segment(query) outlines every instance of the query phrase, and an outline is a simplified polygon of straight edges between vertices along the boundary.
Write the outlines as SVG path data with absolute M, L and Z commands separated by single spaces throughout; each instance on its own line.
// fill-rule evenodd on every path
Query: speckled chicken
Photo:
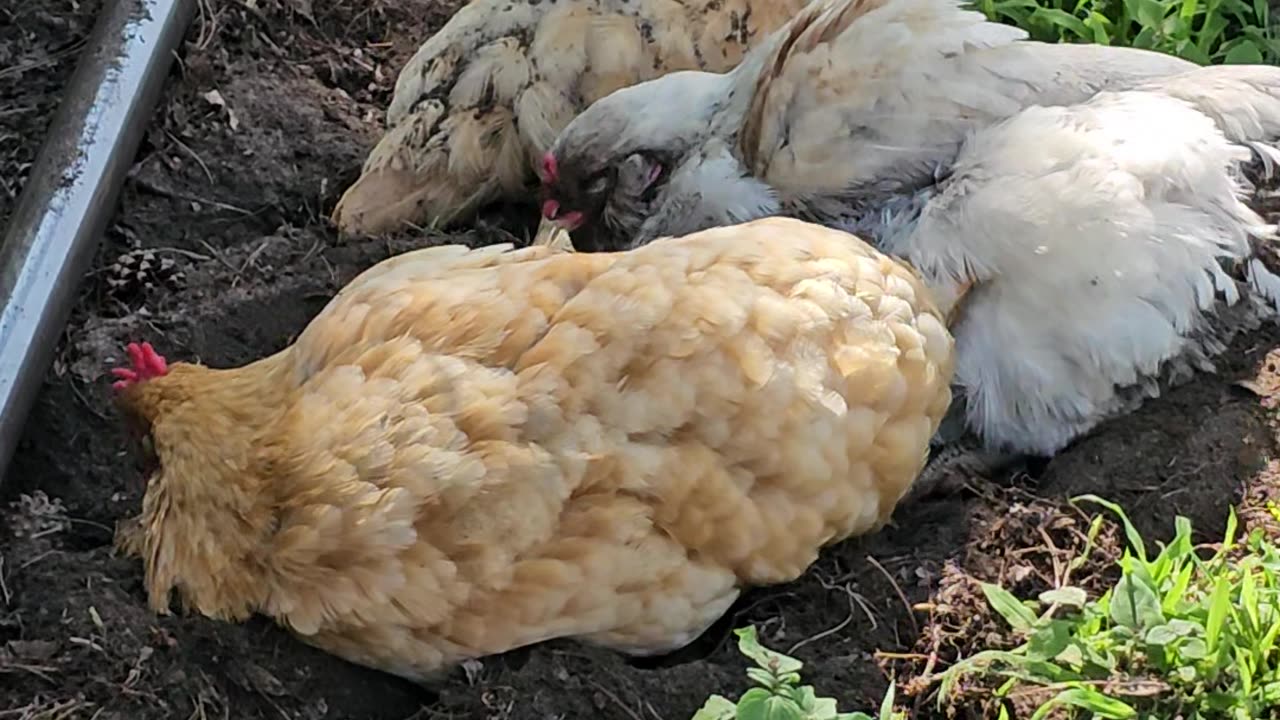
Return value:
M 777 217 L 661 241 L 627 253 L 578 254 L 547 248 L 432 248 L 392 258 L 366 271 L 336 296 L 289 348 L 234 370 L 166 362 L 147 345 L 131 345 L 132 367 L 116 369 L 119 401 L 153 466 L 139 519 L 121 525 L 118 543 L 143 559 L 151 607 L 166 613 L 174 589 L 190 609 L 226 621 L 264 613 L 319 647 L 356 662 L 420 681 L 459 661 L 558 637 L 574 637 L 638 655 L 682 647 L 722 615 L 744 587 L 794 580 L 812 563 L 823 545 L 882 527 L 925 462 L 929 443 L 949 403 L 954 349 L 944 314 L 911 270 L 846 233 Z
M 563 127 L 587 105 L 617 89 L 676 71 L 696 69 L 720 72 L 734 67 L 748 48 L 780 26 L 804 4 L 803 0 L 472 0 L 422 46 L 400 73 L 387 117 L 389 129 L 367 158 L 360 178 L 343 194 L 332 216 L 342 234 L 355 235 L 467 220 L 478 207 L 499 199 L 523 200 L 536 183 L 535 165 Z
M 1274 316 L 1280 281 L 1262 260 L 1275 257 L 1274 231 L 1248 204 L 1251 163 L 1266 171 L 1280 156 L 1280 67 L 1234 65 L 1202 67 L 1150 51 L 1083 45 L 1047 45 L 1026 40 L 1023 30 L 991 22 L 958 0 L 815 0 L 728 74 L 684 73 L 623 89 L 594 104 L 568 125 L 544 160 L 546 222 L 571 228 L 578 249 L 623 247 L 661 237 L 780 213 L 851 230 L 916 267 L 941 302 L 957 292 L 969 293 L 952 328 L 958 342 L 957 399 L 939 442 L 944 445 L 970 431 L 990 453 L 952 455 L 971 469 L 991 469 L 1020 454 L 1050 457 L 1084 433 L 1160 392 L 1160 385 L 1209 369 L 1236 331 Z

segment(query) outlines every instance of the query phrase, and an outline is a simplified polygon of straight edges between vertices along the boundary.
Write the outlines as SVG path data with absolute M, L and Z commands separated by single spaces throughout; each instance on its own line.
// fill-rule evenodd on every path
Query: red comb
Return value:
M 548 183 L 555 182 L 558 177 L 558 167 L 556 159 L 552 152 L 548 151 L 542 158 L 542 179 L 544 183 Z
M 134 383 L 165 375 L 168 370 L 167 361 L 154 350 L 150 343 L 131 343 L 126 347 L 131 363 L 131 368 L 118 367 L 111 370 L 111 374 L 120 379 L 113 383 L 113 388 L 119 390 L 127 387 Z

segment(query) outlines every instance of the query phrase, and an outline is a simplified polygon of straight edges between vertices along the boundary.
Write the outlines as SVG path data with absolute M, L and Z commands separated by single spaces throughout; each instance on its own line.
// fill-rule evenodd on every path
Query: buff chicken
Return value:
M 734 67 L 748 49 L 795 14 L 804 0 L 472 0 L 420 48 L 400 73 L 387 117 L 389 128 L 367 158 L 360 178 L 345 192 L 332 214 L 341 234 L 361 235 L 426 225 L 445 225 L 468 219 L 480 206 L 497 200 L 526 198 L 537 183 L 536 164 L 560 131 L 582 108 L 620 88 L 676 71 L 696 69 L 720 72 Z
M 424 682 L 460 661 L 559 637 L 572 637 L 637 655 L 659 653 L 685 645 L 723 614 L 744 587 L 790 581 L 804 572 L 824 545 L 882 527 L 925 463 L 930 441 L 949 405 L 954 342 L 945 328 L 945 313 L 910 269 L 846 233 L 790 219 L 776 218 L 656 242 L 631 252 L 579 254 L 546 247 L 430 248 L 389 259 L 362 274 L 338 294 L 288 349 L 242 367 L 222 370 L 162 359 L 149 345 L 130 345 L 131 367 L 115 369 L 117 397 L 152 466 L 140 517 L 121 525 L 117 543 L 143 560 L 150 605 L 163 614 L 175 589 L 187 608 L 229 622 L 264 613 L 308 642 L 354 662 Z
M 543 238 L 567 228 L 579 250 L 606 249 L 771 215 L 792 216 L 852 231 L 916 267 L 941 303 L 967 291 L 951 329 L 957 340 L 956 401 L 936 444 L 946 446 L 921 482 L 951 471 L 988 472 L 1025 456 L 1050 457 L 1107 418 L 1132 410 L 1161 387 L 1209 369 L 1234 333 L 1275 315 L 1280 281 L 1263 261 L 1275 256 L 1274 231 L 1245 201 L 1252 189 L 1246 170 L 1280 159 L 1280 68 L 1236 65 L 1203 68 L 1155 52 L 1086 45 L 1049 45 L 1028 41 L 1021 30 L 988 21 L 956 0 L 816 0 L 727 74 L 681 73 L 621 90 L 592 105 L 566 128 L 542 162 L 545 190 Z

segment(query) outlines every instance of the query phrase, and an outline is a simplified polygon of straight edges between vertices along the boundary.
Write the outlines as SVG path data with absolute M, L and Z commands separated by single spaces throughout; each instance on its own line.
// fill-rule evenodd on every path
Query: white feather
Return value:
M 1271 231 L 1240 198 L 1239 166 L 1251 159 L 1249 148 L 1229 142 L 1211 118 L 1187 103 L 1156 92 L 1102 93 L 1085 103 L 1069 107 L 1033 107 L 976 134 L 962 147 L 951 177 L 931 193 L 914 223 L 892 218 L 883 247 L 910 260 L 944 296 L 966 279 L 978 280 L 955 328 L 958 352 L 957 383 L 965 389 L 969 425 L 992 447 L 1049 455 L 1124 406 L 1126 386 L 1154 393 L 1154 378 L 1165 364 L 1189 352 L 1218 304 L 1238 301 L 1237 287 L 1222 263 L 1249 261 L 1253 241 Z M 1256 283 L 1275 292 L 1280 280 L 1255 270 Z
M 777 214 L 781 208 L 776 193 L 768 184 L 750 175 L 723 141 L 712 139 L 672 173 L 659 205 L 640 229 L 633 242 L 638 246 L 664 235 L 684 235 L 709 227 L 734 224 Z

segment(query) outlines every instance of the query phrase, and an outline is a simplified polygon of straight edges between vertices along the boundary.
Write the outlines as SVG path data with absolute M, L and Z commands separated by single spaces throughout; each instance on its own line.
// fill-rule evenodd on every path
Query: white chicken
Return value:
M 953 161 L 966 135 L 1033 104 L 1080 103 L 1102 89 L 1118 89 L 1194 69 L 1195 64 L 1159 53 L 1097 45 L 1050 44 L 1028 41 L 1022 29 L 991 22 L 956 0 L 818 0 L 750 52 L 734 70 L 725 74 L 683 71 L 617 91 L 593 104 L 566 126 L 543 159 L 544 215 L 572 231 L 579 250 L 608 249 L 616 244 L 603 232 L 638 243 L 695 229 L 779 213 L 870 230 L 857 221 L 890 201 L 936 181 L 938 172 Z
M 957 339 L 956 414 L 981 443 L 981 452 L 943 453 L 930 473 L 960 464 L 971 470 L 990 469 L 1016 455 L 1050 456 L 1099 423 L 1158 393 L 1158 383 L 1208 368 L 1233 331 L 1274 313 L 1280 282 L 1256 256 L 1275 231 L 1242 201 L 1251 188 L 1242 171 L 1255 153 L 1270 166 L 1280 153 L 1268 143 L 1280 136 L 1280 68 L 1245 66 L 1201 68 L 1161 54 L 1096 46 L 1048 45 L 1027 41 L 1018 29 L 992 23 L 953 0 L 817 0 L 728 74 L 681 73 L 623 90 L 596 103 L 568 125 L 544 160 L 544 224 L 573 230 L 576 247 L 597 250 L 780 213 L 854 231 L 915 265 L 941 300 L 971 287 L 952 329 Z M 938 440 L 956 440 L 956 429 L 944 427 Z

